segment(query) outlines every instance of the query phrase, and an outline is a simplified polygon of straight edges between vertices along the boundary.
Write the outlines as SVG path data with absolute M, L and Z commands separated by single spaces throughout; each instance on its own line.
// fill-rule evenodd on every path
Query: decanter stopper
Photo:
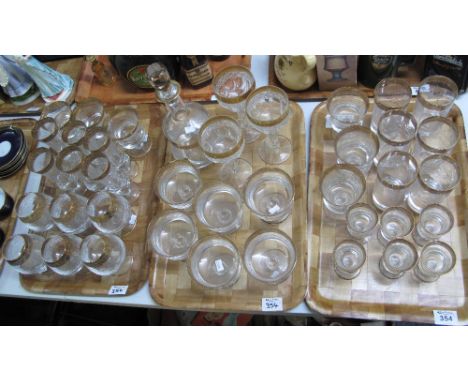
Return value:
M 166 103 L 170 103 L 174 101 L 179 97 L 180 91 L 180 86 L 178 82 L 171 80 L 170 74 L 165 66 L 157 62 L 148 66 L 146 70 L 146 74 L 147 78 L 151 85 L 155 88 L 156 98 L 161 102 Z

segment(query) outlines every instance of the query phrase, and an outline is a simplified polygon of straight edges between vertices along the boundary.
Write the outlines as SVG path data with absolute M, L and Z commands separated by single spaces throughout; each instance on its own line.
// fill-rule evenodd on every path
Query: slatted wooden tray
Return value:
M 336 162 L 333 146 L 333 131 L 325 126 L 327 112 L 325 103 L 321 103 L 313 112 L 311 122 L 309 183 L 308 196 L 308 239 L 309 284 L 306 301 L 310 308 L 325 315 L 366 319 L 395 320 L 414 322 L 434 323 L 433 310 L 448 310 L 457 311 L 460 323 L 468 323 L 468 271 L 467 222 L 468 204 L 467 183 L 468 177 L 468 158 L 463 119 L 460 110 L 455 106 L 450 115 L 456 123 L 463 137 L 453 155 L 462 168 L 463 178 L 460 184 L 444 204 L 454 213 L 455 221 L 454 228 L 441 239 L 450 244 L 456 253 L 457 261 L 454 270 L 443 276 L 436 283 L 423 283 L 416 280 L 410 270 L 401 279 L 389 280 L 380 275 L 378 264 L 383 248 L 378 242 L 374 234 L 366 247 L 368 258 L 359 276 L 353 280 L 343 280 L 337 277 L 333 268 L 332 253 L 336 244 L 347 237 L 345 223 L 333 221 L 323 215 L 319 181 L 324 170 Z M 376 176 L 373 169 L 368 180 L 367 191 L 363 199 L 371 204 L 372 184 Z
M 181 262 L 169 261 L 159 256 L 152 257 L 149 282 L 151 295 L 159 304 L 174 308 L 200 310 L 240 311 L 261 311 L 263 297 L 282 297 L 284 310 L 295 307 L 303 300 L 306 286 L 306 194 L 305 171 L 305 134 L 303 114 L 302 109 L 295 103 L 291 102 L 292 117 L 287 127 L 282 130 L 281 134 L 288 136 L 293 142 L 293 152 L 291 158 L 286 162 L 278 166 L 287 172 L 292 176 L 295 186 L 295 197 L 293 214 L 284 222 L 277 227 L 289 235 L 295 244 L 297 252 L 297 264 L 291 276 L 284 282 L 276 286 L 271 286 L 259 282 L 248 276 L 243 267 L 239 281 L 231 288 L 223 290 L 211 290 L 199 286 L 191 280 L 187 271 L 185 261 Z M 227 236 L 236 243 L 242 255 L 246 239 L 257 229 L 273 227 L 250 214 L 248 208 L 244 205 L 244 219 L 240 230 Z M 255 151 L 255 143 L 246 146 L 242 157 L 251 162 L 255 171 L 265 166 L 264 162 L 259 158 Z M 212 165 L 200 172 L 204 180 L 217 178 L 218 166 Z M 209 105 L 208 109 L 211 114 L 227 114 L 218 105 Z M 206 229 L 198 225 L 202 237 L 209 233 Z M 171 155 L 166 154 L 166 161 L 171 161 Z M 163 208 L 163 203 L 159 203 L 159 208 Z
M 112 286 L 128 286 L 126 295 L 133 294 L 143 286 L 147 279 L 149 261 L 145 246 L 147 225 L 152 217 L 153 198 L 152 185 L 154 173 L 160 166 L 164 158 L 164 149 L 165 143 L 160 126 L 165 108 L 161 105 L 137 105 L 136 108 L 140 117 L 140 121 L 148 130 L 153 143 L 150 152 L 138 164 L 138 174 L 134 180 L 141 187 L 141 194 L 137 202 L 133 207 L 138 214 L 136 227 L 130 234 L 123 238 L 128 252 L 131 253 L 131 258 L 119 275 L 107 277 L 99 277 L 84 269 L 72 277 L 61 277 L 49 270 L 45 274 L 34 276 L 20 276 L 21 285 L 30 292 L 72 295 L 107 296 Z M 45 181 L 41 181 L 40 191 L 52 195 L 56 191 Z M 30 175 L 26 169 L 23 174 L 25 179 Z
M 74 87 L 71 93 L 67 99 L 67 103 L 73 101 L 78 87 L 78 83 L 81 73 L 84 59 L 82 58 L 74 58 L 54 61 L 52 62 L 48 62 L 45 64 L 62 73 L 69 75 L 74 81 Z M 29 110 L 41 110 L 45 104 L 40 95 L 36 100 L 26 105 L 20 106 L 16 106 L 9 102 L 0 105 L 0 113 L 18 113 L 25 112 Z
M 144 90 L 136 88 L 125 79 L 119 77 L 115 83 L 110 87 L 106 87 L 99 84 L 95 79 L 89 62 L 85 62 L 83 71 L 79 81 L 76 97 L 77 102 L 89 97 L 95 97 L 109 104 L 128 104 L 151 103 L 157 102 L 154 96 L 154 92 L 150 90 Z M 211 85 L 198 89 L 193 89 L 189 87 L 183 86 L 181 90 L 181 98 L 194 101 L 210 101 L 213 94 Z M 234 55 L 223 61 L 209 61 L 214 75 L 220 71 L 224 67 L 235 65 L 242 65 L 250 68 L 251 64 L 251 56 L 244 55 L 240 56 Z M 107 56 L 99 56 L 99 60 L 108 66 L 111 66 Z

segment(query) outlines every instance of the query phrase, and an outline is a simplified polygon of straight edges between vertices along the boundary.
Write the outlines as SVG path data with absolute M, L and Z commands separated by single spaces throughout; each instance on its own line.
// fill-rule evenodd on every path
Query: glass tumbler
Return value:
M 241 127 L 244 131 L 245 140 L 247 144 L 254 142 L 259 137 L 260 133 L 256 130 L 251 128 L 246 118 L 246 101 L 248 97 L 255 88 L 255 80 L 250 70 L 245 67 L 234 65 L 223 69 L 214 76 L 212 83 L 213 91 L 220 106 L 237 114 L 237 118 Z
M 418 171 L 417 161 L 409 154 L 401 151 L 390 151 L 381 158 L 377 166 L 377 178 L 374 184 L 372 195 L 372 199 L 374 204 L 378 209 L 383 210 L 387 208 L 401 205 L 405 201 L 409 189 L 416 179 Z
M 350 206 L 346 214 L 347 230 L 350 235 L 355 238 L 362 241 L 366 242 L 373 233 L 378 223 L 378 213 L 375 208 L 365 203 L 357 203 Z
M 356 167 L 365 175 L 367 175 L 372 167 L 374 158 L 375 158 L 379 151 L 379 141 L 376 135 L 368 129 L 360 126 L 352 126 L 340 132 L 335 139 L 335 151 L 337 158 L 337 163 L 342 164 L 348 164 Z
M 243 214 L 243 202 L 240 193 L 233 187 L 220 182 L 213 182 L 202 189 L 195 197 L 195 212 L 197 217 L 200 222 L 209 229 L 214 232 L 226 234 L 231 233 L 237 230 L 241 227 Z
M 417 251 L 413 244 L 403 239 L 397 239 L 389 242 L 385 248 L 379 263 L 380 272 L 386 277 L 390 279 L 396 279 L 402 277 L 406 271 L 410 270 L 416 264 L 418 257 Z
M 413 156 L 420 162 L 429 156 L 437 154 L 450 155 L 453 150 L 459 141 L 460 137 L 460 133 L 458 128 L 452 120 L 442 117 L 429 117 L 421 122 L 418 127 L 416 143 Z
M 380 229 L 377 234 L 377 237 L 381 244 L 385 246 L 391 241 L 395 239 L 402 238 L 410 234 L 414 227 L 414 219 L 412 213 L 407 209 L 400 207 L 393 207 L 385 210 L 381 216 Z
M 439 204 L 448 197 L 448 196 L 461 180 L 461 170 L 459 165 L 455 160 L 448 156 L 442 155 L 434 155 L 427 158 L 421 163 L 417 181 L 414 183 L 409 192 L 407 203 L 410 208 L 417 213 L 420 213 L 423 208 L 431 204 Z
M 42 111 L 41 115 L 41 119 L 46 118 L 50 118 L 54 119 L 59 129 L 63 129 L 61 128 L 70 121 L 72 112 L 71 113 L 71 108 L 69 104 L 63 101 L 56 101 L 45 105 Z
M 406 80 L 399 78 L 385 78 L 377 84 L 374 90 L 374 106 L 371 121 L 371 130 L 376 133 L 377 133 L 378 122 L 383 114 L 387 111 L 392 110 L 397 110 L 406 111 L 411 100 L 412 94 L 411 88 Z
M 137 220 L 137 216 L 133 211 L 129 202 L 126 198 L 120 195 L 114 195 L 104 191 L 99 191 L 88 202 L 86 208 L 86 212 L 93 226 L 99 231 L 108 234 L 116 234 L 120 233 L 123 236 L 131 232 L 135 227 Z
M 427 282 L 434 282 L 438 280 L 440 276 L 450 272 L 454 267 L 456 263 L 456 255 L 452 248 L 446 243 L 439 241 L 433 241 L 426 245 L 421 251 L 418 263 L 414 269 L 414 274 L 420 281 Z
M 451 212 L 446 207 L 436 204 L 428 206 L 422 210 L 417 224 L 413 233 L 413 239 L 416 244 L 420 246 L 424 246 L 431 241 L 441 239 L 439 238 L 451 230 L 454 224 L 454 218 Z
M 56 225 L 62 232 L 70 234 L 80 234 L 86 231 L 92 226 L 86 212 L 87 198 L 75 193 L 62 193 L 55 197 L 52 202 L 50 208 L 50 215 Z
M 375 160 L 376 164 L 388 151 L 399 151 L 410 152 L 416 135 L 417 127 L 417 123 L 411 114 L 404 111 L 396 110 L 397 111 L 391 110 L 382 115 L 378 123 L 378 135 L 380 142 L 380 150 Z
M 446 117 L 449 113 L 458 94 L 458 88 L 454 81 L 447 77 L 439 75 L 433 75 L 425 78 L 420 85 L 416 103 L 413 114 L 418 123 L 431 116 L 439 116 Z
M 80 257 L 80 247 L 82 240 L 80 237 L 73 235 L 67 235 L 59 234 L 50 237 L 43 242 L 42 253 L 42 258 L 49 268 L 54 272 L 62 276 L 72 276 L 79 272 L 82 268 L 83 264 Z
M 333 255 L 334 257 L 334 269 L 336 273 L 340 278 L 348 280 L 354 279 L 359 275 L 367 257 L 364 247 L 358 242 L 354 240 L 344 240 L 335 247 Z
M 100 126 L 104 120 L 105 114 L 104 105 L 98 100 L 94 98 L 89 98 L 77 104 L 77 106 L 73 112 L 72 117 L 74 120 L 82 122 L 86 127 L 86 128 L 90 128 L 96 126 Z
M 7 263 L 11 266 L 18 272 L 25 275 L 31 275 L 44 273 L 47 269 L 47 267 L 41 256 L 44 239 L 43 237 L 35 234 L 20 234 L 18 235 L 14 235 L 5 242 L 3 248 L 3 255 Z
M 265 86 L 256 89 L 248 96 L 246 106 L 246 114 L 248 122 L 252 127 L 258 131 L 267 135 L 265 139 L 260 143 L 257 149 L 257 153 L 264 162 L 268 164 L 277 164 L 285 162 L 289 157 L 292 151 L 292 146 L 290 140 L 286 137 L 278 134 L 279 130 L 287 125 L 289 118 L 289 100 L 285 91 L 279 88 L 272 86 Z
M 291 239 L 283 232 L 279 230 L 258 230 L 251 235 L 247 240 L 244 251 L 244 264 L 249 275 L 255 279 L 262 282 L 276 285 L 286 280 L 291 274 L 296 264 L 296 252 L 295 247 Z
M 214 235 L 205 237 L 196 242 L 190 250 L 189 256 L 187 260 L 187 269 L 189 274 L 193 280 L 202 286 L 208 288 L 228 288 L 234 285 L 239 279 L 242 265 L 238 250 L 234 243 L 228 239 L 221 236 Z
M 291 213 L 293 207 L 295 190 L 293 182 L 290 176 L 282 170 L 277 168 L 264 168 L 255 172 L 249 179 L 246 186 L 244 195 L 246 204 L 253 213 L 265 222 L 277 224 L 285 220 Z
M 86 137 L 87 129 L 83 122 L 73 120 L 64 125 L 61 131 L 61 136 L 64 143 L 68 146 L 73 146 L 71 145 L 77 146 L 81 149 L 84 154 L 88 155 L 89 151 L 83 146 L 85 135 Z
M 159 255 L 175 261 L 186 259 L 191 248 L 198 238 L 198 230 L 194 221 L 189 215 L 181 211 L 175 210 L 167 210 L 159 213 L 152 219 L 148 227 L 147 234 L 147 238 L 149 246 L 155 255 Z
M 40 143 L 53 150 L 57 153 L 61 151 L 64 146 L 59 129 L 54 119 L 50 118 L 44 118 L 37 121 L 34 126 L 31 133 L 34 140 L 38 143 Z
M 345 129 L 355 125 L 362 125 L 369 106 L 369 101 L 366 95 L 355 87 L 341 87 L 332 92 L 332 93 L 327 100 L 327 108 L 333 130 L 338 133 Z
M 80 253 L 81 259 L 88 270 L 93 273 L 100 276 L 109 276 L 118 273 L 125 261 L 127 254 L 125 244 L 118 236 L 111 234 L 94 234 L 86 237 L 82 242 L 80 248 Z
M 74 191 L 78 193 L 84 192 L 85 186 L 83 181 L 82 168 L 85 160 L 85 156 L 78 146 L 67 146 L 56 156 L 56 165 L 59 175 L 56 181 L 57 186 L 62 190 L 69 191 Z
M 348 208 L 359 200 L 365 192 L 366 184 L 364 176 L 356 167 L 343 164 L 339 164 L 325 170 L 325 171 L 321 179 L 320 187 L 323 199 L 323 203 L 327 210 L 334 216 L 343 218 Z
M 191 207 L 195 196 L 202 186 L 202 180 L 198 171 L 188 160 L 178 160 L 169 163 L 162 167 L 155 176 L 153 188 L 154 192 L 160 199 L 171 207 L 177 209 L 186 209 Z
M 207 120 L 201 127 L 198 138 L 198 142 L 201 149 L 207 158 L 214 163 L 223 163 L 219 173 L 221 179 L 228 179 L 230 184 L 238 184 L 243 185 L 252 173 L 252 168 L 250 163 L 240 158 L 244 149 L 245 143 L 243 131 L 235 119 L 225 116 L 215 116 Z
M 133 109 L 129 108 L 115 110 L 110 116 L 107 128 L 109 134 L 115 143 L 122 148 L 124 152 L 133 158 L 141 158 L 149 152 L 152 146 L 151 138 L 148 133 L 140 122 L 137 112 Z
M 17 201 L 16 208 L 16 215 L 29 229 L 35 232 L 45 232 L 54 227 L 54 225 L 49 212 L 52 199 L 49 195 L 31 192 L 25 194 Z

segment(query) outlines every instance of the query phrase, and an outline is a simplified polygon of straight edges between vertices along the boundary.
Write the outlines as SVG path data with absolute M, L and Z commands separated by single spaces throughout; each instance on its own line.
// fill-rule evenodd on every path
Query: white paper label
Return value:
M 268 312 L 278 311 L 282 311 L 283 309 L 283 304 L 282 297 L 276 297 L 274 298 L 262 298 L 262 311 Z
M 411 87 L 412 95 L 413 96 L 417 96 L 419 92 L 419 87 L 417 86 L 413 86 Z
M 458 316 L 456 311 L 436 310 L 433 311 L 434 319 L 434 323 L 437 325 L 457 325 L 458 323 Z
M 109 290 L 108 295 L 124 295 L 126 294 L 128 289 L 128 285 L 113 285 Z
M 215 266 L 217 271 L 219 272 L 223 272 L 224 270 L 224 268 L 223 263 L 221 259 L 217 259 L 216 261 L 215 259 Z

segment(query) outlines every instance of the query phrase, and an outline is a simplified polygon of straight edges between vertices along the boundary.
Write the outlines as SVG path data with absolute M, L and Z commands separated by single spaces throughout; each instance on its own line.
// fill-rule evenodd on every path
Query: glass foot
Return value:
M 248 161 L 244 159 L 239 158 L 224 164 L 219 171 L 219 176 L 222 181 L 234 187 L 239 190 L 242 190 L 247 182 L 252 173 L 252 166 Z
M 265 163 L 270 164 L 279 164 L 285 162 L 290 156 L 292 150 L 291 141 L 286 137 L 278 134 L 277 140 L 277 144 L 275 147 L 271 145 L 271 141 L 268 136 L 262 141 L 258 147 L 257 151 L 260 157 Z

